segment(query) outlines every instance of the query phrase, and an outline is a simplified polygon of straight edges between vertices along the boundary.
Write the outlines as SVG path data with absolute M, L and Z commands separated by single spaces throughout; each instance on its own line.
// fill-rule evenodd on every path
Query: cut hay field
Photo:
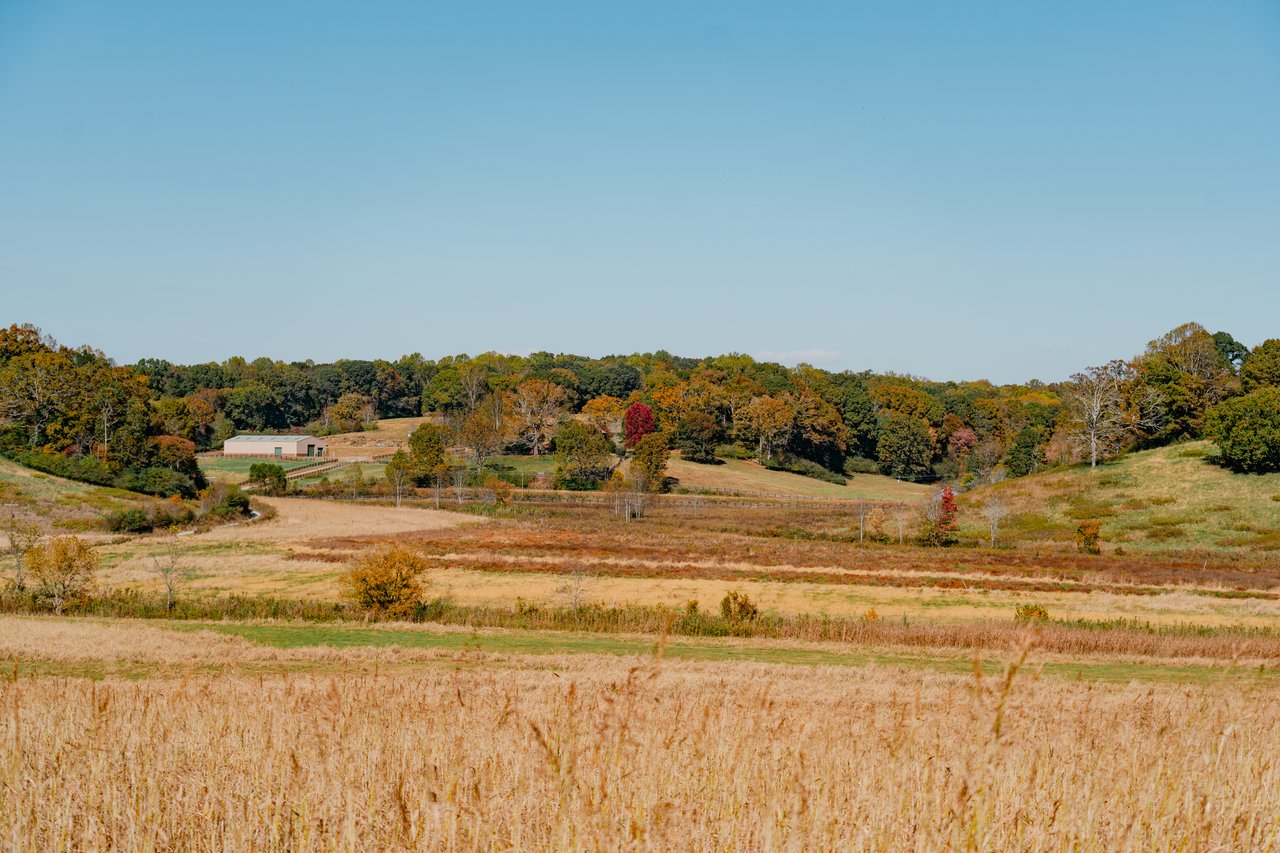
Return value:
M 688 462 L 674 455 L 668 464 L 668 474 L 679 480 L 679 488 L 751 495 L 768 495 L 893 502 L 920 501 L 933 492 L 928 486 L 898 480 L 878 474 L 858 474 L 850 477 L 844 486 L 788 472 L 770 470 L 753 461 L 730 459 L 711 465 Z
M 438 422 L 438 418 L 420 417 L 380 419 L 375 430 L 336 434 L 325 438 L 330 456 L 345 458 L 368 456 L 380 456 L 406 446 L 409 434 L 423 423 Z
M 18 674 L 1 682 L 0 836 L 17 849 L 510 849 L 533 850 L 662 849 L 739 850 L 1268 849 L 1280 835 L 1280 721 L 1273 712 L 1280 693 L 1272 677 L 1206 671 L 1199 680 L 1078 679 L 1038 660 L 1035 648 L 1001 650 L 976 675 L 903 661 L 846 656 L 797 665 L 730 656 L 700 657 L 644 649 L 487 650 L 427 629 L 369 628 L 332 632 L 232 625 L 157 626 L 136 622 L 2 618 L 0 656 Z
M 1003 500 L 1013 513 L 1005 529 L 1012 540 L 1021 543 L 1051 542 L 1070 543 L 1079 522 L 1091 519 L 1101 523 L 1103 548 L 1145 552 L 1202 551 L 1213 553 L 1280 552 L 1280 475 L 1236 475 L 1210 462 L 1214 447 L 1209 442 L 1191 442 L 1130 454 L 1091 470 L 1085 466 L 1055 470 L 980 488 L 961 496 L 961 508 L 969 510 L 964 528 L 975 538 L 983 533 L 976 509 L 990 498 Z

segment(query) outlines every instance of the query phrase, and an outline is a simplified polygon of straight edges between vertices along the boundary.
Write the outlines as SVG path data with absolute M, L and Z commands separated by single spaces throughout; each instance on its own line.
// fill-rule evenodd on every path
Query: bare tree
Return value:
M 11 516 L 0 523 L 0 531 L 4 534 L 7 541 L 7 549 L 14 559 L 14 567 L 12 581 L 13 588 L 19 592 L 25 591 L 27 569 L 25 560 L 28 553 L 39 541 L 41 536 L 39 527 L 33 523 L 19 519 L 15 516 Z
M 1009 507 L 1000 498 L 992 498 L 981 507 L 981 514 L 988 524 L 990 547 L 997 547 L 1000 524 L 1009 516 Z
M 893 517 L 899 538 L 899 544 L 902 545 L 905 541 L 905 532 L 908 526 L 911 522 L 914 516 L 911 508 L 906 505 L 900 505 L 893 511 Z
M 865 533 L 866 521 L 869 510 L 867 502 L 863 501 L 858 504 L 857 508 L 859 527 L 859 542 L 862 543 L 865 541 Z
M 469 475 L 465 467 L 460 465 L 452 469 L 452 481 L 454 488 L 456 500 L 457 504 L 462 504 L 463 500 L 465 487 L 468 481 Z
M 590 590 L 590 577 L 579 567 L 575 567 L 570 577 L 556 591 L 571 609 L 577 610 L 585 604 Z
M 176 547 L 171 544 L 162 555 L 153 556 L 152 560 L 153 564 L 152 573 L 159 577 L 165 586 L 166 598 L 166 611 L 172 611 L 175 606 L 177 593 L 180 587 L 193 577 L 193 571 L 181 562 L 180 556 Z
M 440 465 L 433 469 L 431 473 L 431 486 L 436 510 L 440 509 L 442 494 L 446 485 L 449 472 L 448 466 Z
M 1123 361 L 1113 361 L 1105 365 L 1094 367 L 1073 376 L 1065 391 L 1068 429 L 1068 436 L 1073 446 L 1089 459 L 1091 468 L 1096 468 L 1097 463 L 1116 452 L 1133 429 L 1134 421 L 1126 404 L 1125 388 L 1131 377 L 1131 368 Z

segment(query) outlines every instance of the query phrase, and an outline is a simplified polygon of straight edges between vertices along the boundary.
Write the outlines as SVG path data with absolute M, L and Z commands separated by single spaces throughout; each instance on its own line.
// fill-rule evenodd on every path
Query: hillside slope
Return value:
M 37 523 L 48 532 L 93 530 L 99 527 L 99 520 L 108 513 L 156 499 L 121 490 L 76 482 L 33 470 L 0 456 L 0 515 L 17 517 Z
M 933 491 L 928 486 L 896 480 L 887 476 L 872 474 L 858 474 L 849 478 L 847 485 L 840 485 L 788 472 L 771 470 L 751 461 L 730 459 L 714 465 L 693 463 L 673 455 L 668 464 L 668 474 L 678 479 L 680 488 L 752 495 L 762 494 L 771 495 L 894 502 L 922 500 Z
M 986 530 L 978 508 L 993 497 L 1005 501 L 1012 513 L 1005 526 L 1007 539 L 1027 542 L 1042 541 L 1071 542 L 1079 522 L 1090 519 L 1100 521 L 1105 549 L 1118 545 L 1127 550 L 1169 551 L 1190 549 L 1266 551 L 1280 550 L 1280 475 L 1236 475 L 1210 462 L 1214 447 L 1209 442 L 1191 442 L 1133 453 L 1092 470 L 1085 466 L 1059 469 L 976 489 L 961 496 L 962 530 L 975 536 Z

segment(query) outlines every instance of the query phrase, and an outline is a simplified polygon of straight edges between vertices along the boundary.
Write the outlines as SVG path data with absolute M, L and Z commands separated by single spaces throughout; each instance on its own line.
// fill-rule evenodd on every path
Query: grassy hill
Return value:
M 14 516 L 35 522 L 48 531 L 80 531 L 98 529 L 100 519 L 108 513 L 156 499 L 126 491 L 71 481 L 27 468 L 0 456 L 0 515 Z
M 975 536 L 985 529 L 977 510 L 987 499 L 998 498 L 1008 505 L 1012 513 L 1005 526 L 1009 540 L 1023 542 L 1072 542 L 1077 525 L 1088 518 L 1100 522 L 1105 550 L 1118 545 L 1126 550 L 1170 551 L 1187 549 L 1261 551 L 1280 550 L 1280 475 L 1235 475 L 1210 461 L 1214 448 L 1209 442 L 1191 442 L 1127 455 L 1091 470 L 1086 466 L 1059 469 L 979 488 L 960 496 L 964 531 Z
M 922 499 L 932 493 L 930 487 L 873 474 L 859 474 L 849 478 L 847 485 L 839 485 L 788 472 L 770 470 L 752 461 L 730 459 L 714 465 L 689 462 L 675 456 L 668 463 L 668 474 L 679 479 L 679 488 L 734 493 L 877 501 L 913 501 Z

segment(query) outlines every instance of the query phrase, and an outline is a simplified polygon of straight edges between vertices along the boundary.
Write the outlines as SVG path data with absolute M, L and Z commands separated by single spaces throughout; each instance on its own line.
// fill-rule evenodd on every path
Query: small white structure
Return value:
M 224 442 L 223 453 L 225 457 L 239 456 L 286 458 L 292 459 L 325 456 L 327 447 L 324 441 L 311 436 L 299 435 L 240 435 L 228 439 Z

